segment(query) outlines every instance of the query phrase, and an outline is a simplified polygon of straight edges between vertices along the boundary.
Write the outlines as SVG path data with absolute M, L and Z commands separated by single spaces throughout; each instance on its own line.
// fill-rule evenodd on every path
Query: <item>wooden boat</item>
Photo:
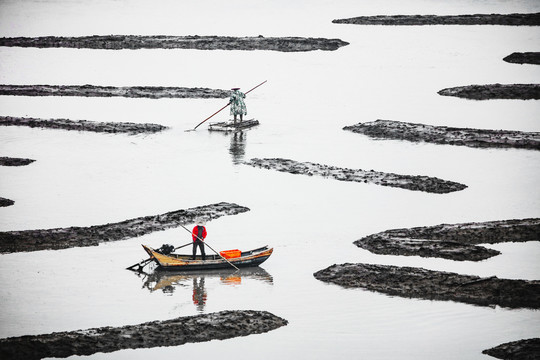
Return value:
M 255 119 L 249 119 L 251 120 L 246 120 L 235 122 L 231 120 L 230 121 L 210 123 L 208 129 L 210 131 L 233 132 L 241 131 L 246 130 L 255 126 L 259 125 L 259 121 Z
M 164 255 L 147 246 L 142 245 L 145 250 L 160 268 L 166 270 L 184 270 L 188 271 L 232 268 L 228 262 L 218 255 L 206 255 L 206 259 L 202 260 L 201 256 L 197 255 L 195 260 L 192 260 L 192 255 L 172 254 Z M 273 251 L 273 248 L 268 248 L 268 245 L 260 248 L 240 253 L 240 256 L 226 259 L 238 268 L 245 267 L 251 267 L 259 265 L 269 258 Z

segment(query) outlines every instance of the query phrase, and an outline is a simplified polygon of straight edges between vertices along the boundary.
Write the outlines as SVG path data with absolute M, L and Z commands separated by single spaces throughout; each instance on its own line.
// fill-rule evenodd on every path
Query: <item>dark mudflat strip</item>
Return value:
M 104 327 L 65 332 L 58 332 L 47 334 L 0 339 L 0 357 L 5 360 L 34 360 L 51 357 L 58 358 L 63 358 L 75 355 L 91 355 L 97 353 L 108 353 L 125 349 L 136 349 L 169 346 L 178 346 L 183 344 L 228 339 L 236 337 L 265 333 L 288 324 L 287 320 L 265 311 L 244 310 L 246 311 L 223 311 L 214 313 L 178 318 L 162 321 L 155 321 L 134 325 L 130 325 L 119 327 Z
M 286 52 L 299 52 L 319 50 L 336 50 L 341 47 L 350 44 L 338 39 L 291 37 L 265 37 L 261 36 L 255 37 L 194 36 L 148 36 L 126 35 L 109 35 L 105 36 L 93 35 L 95 36 L 71 37 L 59 37 L 55 36 L 39 37 L 26 37 L 0 38 L 0 46 L 21 47 L 56 48 L 78 48 L 115 50 L 124 49 L 186 49 L 209 50 L 268 50 Z
M 433 300 L 447 300 L 485 306 L 498 306 L 511 308 L 540 308 L 540 281 L 501 279 L 494 277 L 483 278 L 476 276 L 445 272 L 428 270 L 421 268 L 390 266 L 386 265 L 356 264 L 346 263 L 333 265 L 323 270 L 314 273 L 315 278 L 322 281 L 334 283 L 349 288 L 362 288 L 395 296 Z
M 76 227 L 18 231 L 0 232 L 0 253 L 25 252 L 44 250 L 55 250 L 75 247 L 96 246 L 100 243 L 123 240 L 140 236 L 150 233 L 193 223 L 199 218 L 210 220 L 229 215 L 234 215 L 249 211 L 249 208 L 230 203 L 223 202 L 214 204 L 179 210 L 158 215 L 146 216 L 115 223 L 85 227 Z
M 293 160 L 277 158 L 265 159 L 259 159 L 255 158 L 243 164 L 266 169 L 270 169 L 295 174 L 301 174 L 311 176 L 320 176 L 337 180 L 366 183 L 372 183 L 378 185 L 402 188 L 408 190 L 421 191 L 433 193 L 448 193 L 465 189 L 467 186 L 462 184 L 433 177 L 424 176 L 404 175 L 389 173 L 379 172 L 372 170 L 353 169 L 343 168 L 308 162 L 297 162 Z
M 483 14 L 461 15 L 446 15 L 442 16 L 436 15 L 387 15 L 363 16 L 345 19 L 337 19 L 332 21 L 333 23 L 344 24 L 371 25 L 501 25 L 524 26 L 536 26 L 540 25 L 540 13 L 515 13 L 513 14 Z
M 167 129 L 167 127 L 162 125 L 145 123 L 145 124 L 114 122 L 96 122 L 84 120 L 54 119 L 26 118 L 4 116 L 0 116 L 0 126 L 24 126 L 34 128 L 42 128 L 81 131 L 85 131 L 103 133 L 124 133 L 132 135 L 154 133 Z
M 12 200 L 0 197 L 0 207 L 5 207 L 13 205 L 15 202 Z
M 540 132 L 527 132 L 503 130 L 492 130 L 438 126 L 379 119 L 373 122 L 359 123 L 355 125 L 345 127 L 342 129 L 362 134 L 377 139 L 405 140 L 415 142 L 425 142 L 441 144 L 464 146 L 479 148 L 516 148 L 540 150 Z
M 1 157 L 0 157 L 0 166 L 25 166 L 30 164 L 35 161 L 35 160 L 23 158 Z
M 533 64 L 540 65 L 540 52 L 515 52 L 503 58 L 503 60 L 510 63 L 525 64 Z
M 461 261 L 479 261 L 499 254 L 501 252 L 481 246 L 477 244 L 492 244 L 506 242 L 517 242 L 536 241 L 540 240 L 540 218 L 532 218 L 531 219 L 511 220 L 454 224 L 443 224 L 434 226 L 397 229 L 389 230 L 368 236 L 355 241 L 354 244 L 373 253 L 384 255 L 396 255 L 430 257 L 435 257 Z
M 451 96 L 475 100 L 506 99 L 525 100 L 540 99 L 540 84 L 489 84 L 487 85 L 470 85 L 443 89 L 437 92 L 439 95 L 446 96 Z
M 164 98 L 228 98 L 231 91 L 218 89 L 200 88 L 173 87 L 151 86 L 118 87 L 108 86 L 82 85 L 12 85 L 2 84 L 0 87 L 0 95 L 29 96 L 67 96 L 90 97 L 112 97 L 145 98 L 155 99 Z
M 540 359 L 540 338 L 533 338 L 527 339 L 505 343 L 495 347 L 482 351 L 483 354 L 486 354 L 499 359 L 509 359 L 536 360 Z

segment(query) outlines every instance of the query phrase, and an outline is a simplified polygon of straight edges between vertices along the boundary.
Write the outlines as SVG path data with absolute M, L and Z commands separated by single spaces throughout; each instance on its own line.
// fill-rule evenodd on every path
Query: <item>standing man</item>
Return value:
M 196 256 L 197 248 L 199 246 L 202 257 L 202 260 L 205 261 L 205 251 L 203 242 L 206 236 L 207 236 L 207 232 L 202 219 L 198 219 L 195 226 L 192 231 L 193 247 L 192 259 L 195 260 Z
M 231 106 L 230 110 L 230 114 L 234 116 L 234 123 L 236 123 L 238 114 L 240 117 L 240 122 L 243 121 L 243 115 L 247 115 L 247 109 L 244 100 L 245 94 L 239 91 L 240 88 L 231 88 L 232 92 L 230 96 L 230 102 Z

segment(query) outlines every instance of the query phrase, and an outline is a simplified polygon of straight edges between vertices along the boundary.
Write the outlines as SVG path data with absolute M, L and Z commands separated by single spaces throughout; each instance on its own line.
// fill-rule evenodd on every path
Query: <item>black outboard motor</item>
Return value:
M 160 248 L 156 250 L 159 253 L 163 255 L 167 255 L 171 254 L 174 250 L 174 246 L 169 244 L 163 244 Z

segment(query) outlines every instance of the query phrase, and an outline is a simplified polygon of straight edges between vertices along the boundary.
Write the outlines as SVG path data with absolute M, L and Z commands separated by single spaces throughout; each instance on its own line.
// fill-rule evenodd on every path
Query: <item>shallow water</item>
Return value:
M 84 84 L 122 86 L 149 85 L 248 89 L 267 79 L 268 83 L 247 96 L 248 117 L 257 117 L 262 125 L 235 138 L 205 131 L 185 132 L 227 103 L 225 99 L 148 99 L 0 96 L 0 115 L 158 123 L 172 127 L 163 133 L 145 136 L 111 135 L 8 127 L 0 129 L 0 153 L 4 156 L 33 158 L 36 162 L 25 167 L 0 167 L 0 196 L 14 200 L 16 205 L 0 209 L 0 231 L 95 225 L 223 201 L 250 207 L 249 212 L 208 222 L 208 241 L 215 249 L 250 249 L 269 244 L 276 250 L 262 266 L 266 280 L 244 274 L 228 282 L 229 275 L 196 275 L 175 281 L 167 290 L 148 291 L 147 280 L 123 269 L 146 257 L 139 244 L 180 246 L 190 240 L 182 227 L 97 247 L 0 255 L 0 337 L 129 324 L 229 309 L 267 310 L 290 321 L 288 326 L 266 334 L 176 347 L 126 351 L 89 356 L 93 359 L 141 359 L 150 356 L 213 356 L 232 353 L 237 358 L 252 358 L 254 350 L 262 358 L 427 358 L 470 359 L 487 358 L 480 351 L 504 342 L 539 336 L 539 311 L 487 308 L 450 302 L 404 299 L 361 290 L 344 289 L 317 281 L 311 274 L 334 263 L 355 262 L 390 264 L 505 278 L 540 279 L 539 242 L 489 245 L 503 254 L 479 263 L 420 258 L 374 255 L 351 244 L 362 236 L 394 228 L 539 216 L 540 154 L 536 151 L 483 149 L 375 140 L 341 130 L 347 124 L 384 119 L 463 127 L 540 131 L 538 101 L 474 101 L 438 96 L 438 89 L 469 84 L 539 82 L 539 66 L 507 64 L 501 58 L 515 51 L 538 51 L 539 28 L 494 26 L 372 27 L 332 24 L 331 19 L 376 14 L 436 14 L 538 12 L 540 5 L 535 1 L 439 2 L 428 1 L 342 2 L 318 1 L 306 3 L 274 2 L 251 3 L 240 1 L 164 2 L 157 6 L 141 1 L 134 2 L 30 1 L 5 1 L 0 4 L 0 36 L 138 34 L 337 37 L 352 44 L 333 52 L 286 53 L 255 51 L 21 49 L 0 47 L 0 84 Z M 255 157 L 280 157 L 344 167 L 438 177 L 467 184 L 467 190 L 449 194 L 434 194 L 261 170 L 240 163 Z M 194 303 L 194 287 L 204 276 L 205 306 Z M 221 112 L 214 120 L 226 120 L 228 114 Z

